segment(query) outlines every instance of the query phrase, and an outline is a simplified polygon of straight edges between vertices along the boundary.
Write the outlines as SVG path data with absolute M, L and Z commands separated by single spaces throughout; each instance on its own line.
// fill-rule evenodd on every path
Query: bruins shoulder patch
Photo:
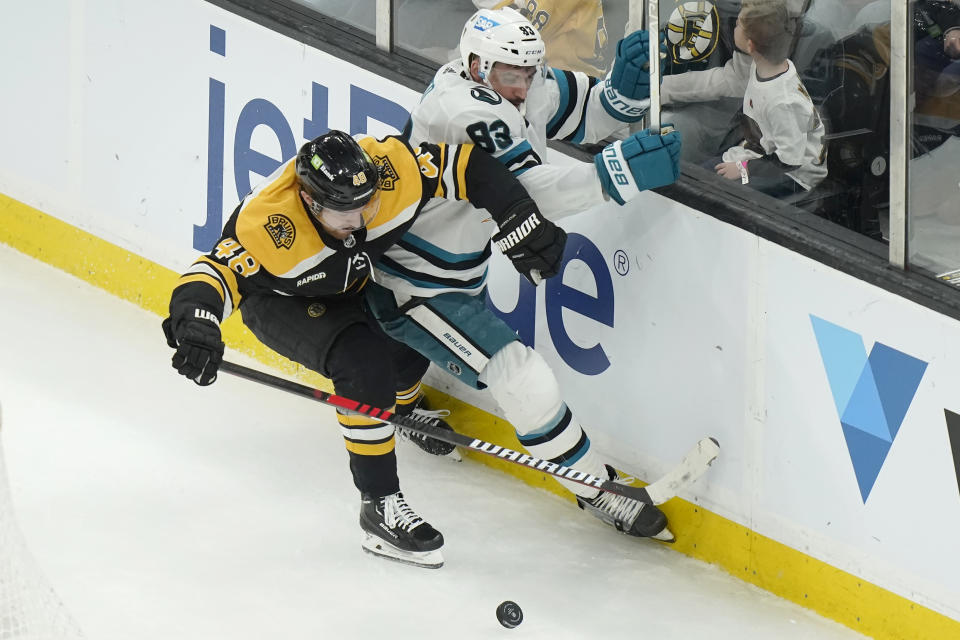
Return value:
M 373 156 L 373 162 L 377 167 L 381 178 L 380 188 L 384 190 L 394 190 L 395 183 L 399 181 L 399 174 L 393 166 L 388 156 L 384 155 Z
M 272 214 L 267 217 L 267 222 L 264 226 L 277 248 L 281 248 L 290 249 L 294 242 L 296 234 L 296 230 L 291 220 L 285 216 L 280 214 Z

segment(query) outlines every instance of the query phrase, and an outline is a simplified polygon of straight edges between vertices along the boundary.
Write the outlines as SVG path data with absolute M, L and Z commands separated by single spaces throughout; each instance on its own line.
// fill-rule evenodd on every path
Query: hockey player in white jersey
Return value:
M 622 205 L 641 191 L 675 182 L 679 172 L 680 139 L 677 132 L 643 131 L 609 145 L 591 163 L 559 166 L 544 163 L 547 139 L 593 143 L 643 117 L 649 103 L 648 45 L 645 32 L 634 33 L 619 43 L 613 69 L 604 81 L 576 72 L 544 68 L 545 46 L 536 29 L 515 9 L 480 10 L 467 21 L 460 40 L 461 59 L 442 66 L 413 112 L 405 132 L 411 141 L 433 139 L 474 143 L 498 159 L 520 179 L 548 219 L 578 212 L 611 199 Z M 546 251 L 541 226 L 519 217 L 496 226 L 488 217 L 471 214 L 471 207 L 435 201 L 427 205 L 417 223 L 378 261 L 376 285 L 366 291 L 368 303 L 389 335 L 413 347 L 466 384 L 489 391 L 515 429 L 522 444 L 533 456 L 570 465 L 594 475 L 616 477 L 613 469 L 603 463 L 577 419 L 563 401 L 556 378 L 541 356 L 521 343 L 514 331 L 485 306 L 484 295 L 491 239 L 533 283 L 559 272 L 563 251 Z M 674 538 L 660 509 L 568 482 L 581 507 L 627 534 L 670 541 Z M 566 237 L 552 239 L 554 246 Z

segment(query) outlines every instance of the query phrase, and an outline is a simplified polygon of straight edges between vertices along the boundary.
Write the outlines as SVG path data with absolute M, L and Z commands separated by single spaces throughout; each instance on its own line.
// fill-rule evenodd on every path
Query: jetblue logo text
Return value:
M 587 348 L 580 345 L 591 336 L 578 336 L 578 342 L 571 339 L 564 324 L 563 311 L 573 312 L 609 327 L 614 327 L 614 293 L 611 275 L 603 255 L 591 241 L 581 234 L 569 233 L 565 249 L 563 265 L 560 274 L 545 281 L 545 312 L 550 337 L 558 354 L 569 367 L 584 375 L 597 375 L 609 368 L 610 362 L 601 344 L 597 342 Z M 534 346 L 536 322 L 536 288 L 525 279 L 520 277 L 520 290 L 516 305 L 513 310 L 506 311 L 496 308 L 488 296 L 487 304 L 494 312 L 516 331 L 521 341 L 528 346 Z M 572 260 L 580 261 L 588 267 L 594 281 L 596 293 L 595 297 L 563 284 L 563 272 Z
M 349 134 L 366 133 L 369 118 L 401 131 L 409 116 L 408 111 L 399 104 L 355 85 L 349 85 L 349 95 L 331 95 L 328 86 L 315 82 L 310 82 L 310 113 L 288 119 L 275 104 L 264 98 L 248 98 L 229 95 L 225 83 L 210 76 L 208 86 L 208 143 L 206 220 L 204 225 L 194 225 L 193 248 L 199 251 L 209 251 L 221 234 L 225 200 L 231 207 L 250 191 L 251 187 L 270 174 L 285 161 L 296 154 L 299 144 L 290 123 L 302 117 L 301 141 L 311 140 L 331 129 L 328 120 L 331 102 L 349 104 Z M 254 130 L 268 128 L 279 143 L 280 157 L 275 158 L 255 150 L 251 147 Z M 210 52 L 228 59 L 227 39 L 225 30 L 210 25 Z M 231 150 L 226 147 L 226 140 L 232 140 L 233 178 L 236 196 L 224 192 L 225 154 Z M 235 123 L 226 123 L 228 96 L 231 101 L 245 100 Z M 231 124 L 232 136 L 226 134 Z M 251 174 L 258 176 L 251 181 Z
M 310 140 L 330 130 L 329 118 L 331 111 L 349 113 L 349 134 L 366 133 L 368 120 L 374 120 L 402 132 L 410 113 L 398 103 L 351 83 L 348 89 L 334 91 L 319 82 L 305 82 L 304 89 L 309 88 L 308 113 L 285 114 L 267 98 L 231 93 L 226 83 L 211 76 L 208 80 L 208 144 L 206 221 L 193 227 L 193 249 L 208 252 L 221 235 L 226 205 L 231 209 L 259 182 L 296 154 L 301 141 Z M 614 295 L 610 272 L 600 250 L 586 237 L 571 232 L 568 237 L 563 269 L 573 259 L 587 265 L 594 280 L 596 295 L 590 295 L 563 284 L 561 274 L 544 282 L 547 329 L 558 354 L 569 367 L 584 375 L 599 375 L 611 365 L 601 344 L 590 336 L 578 336 L 575 343 L 564 325 L 564 309 L 609 327 L 614 325 Z M 520 292 L 516 306 L 510 311 L 491 308 L 514 329 L 525 344 L 534 345 L 536 322 L 536 289 L 519 274 Z M 229 57 L 227 32 L 211 24 L 209 48 L 215 68 L 220 68 Z M 501 240 L 500 250 L 512 247 L 541 223 L 535 215 L 529 218 L 512 234 Z M 255 129 L 259 147 L 266 131 L 277 141 L 279 158 L 251 148 Z M 381 187 L 386 190 L 395 188 L 397 174 L 391 165 L 376 162 L 385 177 Z M 232 182 L 224 172 L 227 156 L 233 161 L 232 188 L 223 188 Z M 326 275 L 319 273 L 300 279 L 297 286 L 305 286 Z M 239 113 L 235 121 L 227 121 L 227 113 Z M 294 133 L 294 123 L 302 123 L 298 137 Z M 469 355 L 470 350 L 457 341 L 455 345 Z M 459 366 L 451 362 L 453 374 L 460 375 Z M 366 268 L 366 263 L 354 263 L 353 268 Z M 347 129 L 336 121 L 333 128 Z M 622 172 L 619 161 L 614 158 L 617 169 Z

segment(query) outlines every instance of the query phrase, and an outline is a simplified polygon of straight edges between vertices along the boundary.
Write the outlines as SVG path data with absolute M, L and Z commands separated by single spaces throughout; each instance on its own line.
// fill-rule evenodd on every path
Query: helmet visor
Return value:
M 525 89 L 529 89 L 533 81 L 540 72 L 541 66 L 529 66 L 523 67 L 505 64 L 499 62 L 494 64 L 490 72 L 489 77 L 491 84 L 495 83 L 501 87 Z
M 341 232 L 351 232 L 366 226 L 374 219 L 379 211 L 381 201 L 379 188 L 377 189 L 369 201 L 362 206 L 346 210 L 337 210 L 326 207 L 322 208 L 318 217 L 323 224 L 331 229 Z

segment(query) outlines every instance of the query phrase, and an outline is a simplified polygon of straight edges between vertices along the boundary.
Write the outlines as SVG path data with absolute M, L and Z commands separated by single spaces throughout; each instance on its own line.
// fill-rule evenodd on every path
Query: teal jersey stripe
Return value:
M 445 262 L 452 263 L 472 261 L 480 258 L 484 252 L 456 253 L 447 251 L 407 231 L 401 238 L 401 241 L 409 244 L 423 251 L 439 258 Z
M 480 289 L 486 285 L 487 269 L 485 269 L 483 275 L 474 283 L 469 283 L 461 281 L 454 281 L 447 283 L 441 283 L 415 278 L 409 275 L 380 262 L 377 266 L 380 270 L 406 281 L 419 288 L 428 289 L 438 289 L 451 288 L 467 290 Z M 422 275 L 429 277 L 426 273 Z
M 560 91 L 560 99 L 558 107 L 556 111 L 549 121 L 546 128 L 548 132 L 556 130 L 560 125 L 561 121 L 566 113 L 571 99 L 571 89 L 568 82 L 567 77 L 562 71 L 551 69 L 551 74 L 557 83 Z

